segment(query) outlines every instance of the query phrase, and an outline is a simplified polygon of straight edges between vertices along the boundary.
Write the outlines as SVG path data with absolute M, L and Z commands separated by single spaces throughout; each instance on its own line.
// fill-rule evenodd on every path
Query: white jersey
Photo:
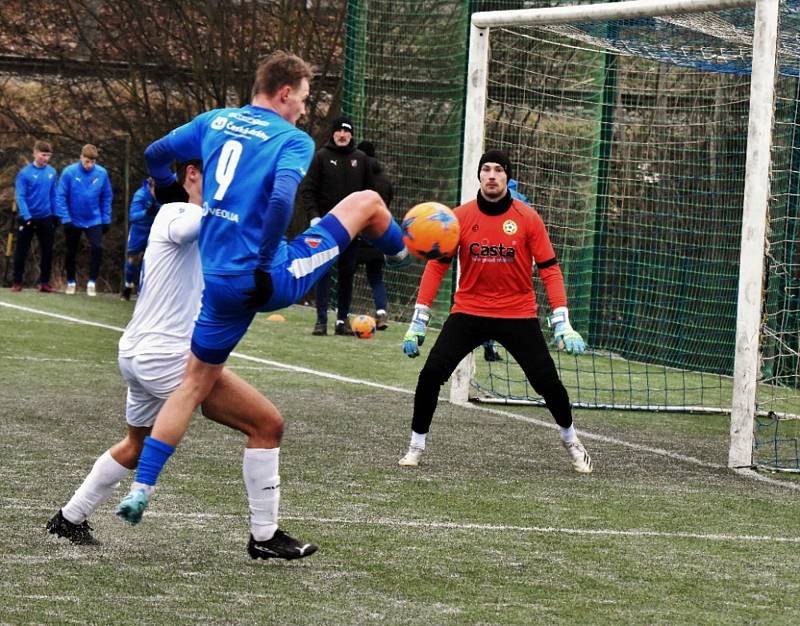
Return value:
M 145 354 L 169 354 L 188 353 L 195 319 L 199 310 L 203 285 L 200 257 L 197 241 L 202 213 L 201 207 L 190 203 L 177 202 L 162 205 L 152 225 L 143 263 L 138 297 L 132 318 L 119 342 L 119 357 L 129 357 Z

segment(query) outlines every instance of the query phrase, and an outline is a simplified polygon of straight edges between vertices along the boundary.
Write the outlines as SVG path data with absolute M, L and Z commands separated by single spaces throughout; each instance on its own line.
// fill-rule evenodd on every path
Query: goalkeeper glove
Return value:
M 586 347 L 582 336 L 571 327 L 567 307 L 559 307 L 554 309 L 552 314 L 548 319 L 548 323 L 553 329 L 555 342 L 560 350 L 565 350 L 570 353 L 579 354 L 583 353 Z
M 166 204 L 172 202 L 188 202 L 189 196 L 184 187 L 175 180 L 168 187 L 155 187 L 155 196 L 160 204 Z
M 418 303 L 415 307 L 411 322 L 407 331 L 403 339 L 403 351 L 408 357 L 413 358 L 419 356 L 419 347 L 424 343 L 427 326 L 430 320 L 430 307 Z

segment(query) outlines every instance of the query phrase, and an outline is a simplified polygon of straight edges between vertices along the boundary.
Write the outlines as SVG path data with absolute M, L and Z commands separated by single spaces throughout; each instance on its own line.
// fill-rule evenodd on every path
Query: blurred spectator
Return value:
M 68 166 L 62 171 L 58 186 L 57 197 L 57 214 L 64 226 L 66 249 L 67 294 L 74 294 L 76 290 L 76 258 L 81 236 L 84 232 L 91 247 L 89 278 L 87 285 L 87 295 L 96 296 L 96 282 L 102 259 L 102 237 L 110 227 L 111 217 L 112 189 L 106 169 L 97 164 L 98 150 L 93 144 L 87 144 L 82 147 L 79 161 Z
M 148 177 L 134 194 L 129 209 L 129 230 L 127 244 L 125 271 L 125 283 L 121 295 L 121 299 L 129 301 L 134 288 L 138 289 L 139 275 L 152 224 L 160 207 L 154 196 L 154 180 Z
M 343 116 L 334 120 L 329 141 L 316 152 L 308 171 L 299 188 L 302 204 L 312 227 L 338 203 L 351 193 L 367 189 L 374 189 L 371 170 L 365 154 L 355 148 L 353 141 L 354 128 L 351 120 Z M 348 322 L 349 310 L 352 298 L 353 280 L 356 266 L 358 246 L 354 240 L 347 249 L 341 252 L 337 262 L 338 279 L 336 335 L 354 335 Z M 317 318 L 312 335 L 327 335 L 327 320 L 330 285 L 330 271 L 317 282 L 316 295 Z
M 50 282 L 55 224 L 55 216 L 57 175 L 56 171 L 48 162 L 52 154 L 51 144 L 46 141 L 35 141 L 33 148 L 33 162 L 24 167 L 17 175 L 15 183 L 16 204 L 19 216 L 18 236 L 14 260 L 14 276 L 11 290 L 16 293 L 22 290 L 25 265 L 34 233 L 38 239 L 41 256 L 38 291 L 46 293 L 53 292 Z
M 385 330 L 388 326 L 388 299 L 383 277 L 384 257 L 370 242 L 359 236 L 358 245 L 357 263 L 365 265 L 368 282 L 372 291 L 376 312 L 376 330 Z M 358 144 L 357 149 L 361 151 L 366 155 L 373 177 L 374 188 L 381 196 L 388 208 L 393 198 L 393 186 L 376 157 L 375 145 L 371 142 L 365 140 Z

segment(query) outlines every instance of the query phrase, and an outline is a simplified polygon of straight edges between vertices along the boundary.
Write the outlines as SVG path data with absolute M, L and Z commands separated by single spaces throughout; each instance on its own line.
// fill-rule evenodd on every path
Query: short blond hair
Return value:
M 97 159 L 99 155 L 98 149 L 95 145 L 91 144 L 85 144 L 82 149 L 80 156 L 85 157 L 92 159 Z
M 286 85 L 296 88 L 304 78 L 310 81 L 313 76 L 313 71 L 311 66 L 299 56 L 279 50 L 261 61 L 257 67 L 252 95 L 263 94 L 267 96 L 274 96 L 280 88 Z

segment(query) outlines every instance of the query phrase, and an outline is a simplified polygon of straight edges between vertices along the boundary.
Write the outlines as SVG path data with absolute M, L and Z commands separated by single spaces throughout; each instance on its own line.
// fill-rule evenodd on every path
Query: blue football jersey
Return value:
M 252 272 L 258 265 L 268 202 L 278 171 L 289 171 L 300 181 L 305 175 L 314 153 L 314 143 L 310 136 L 271 110 L 251 105 L 239 108 L 217 109 L 201 114 L 166 137 L 170 150 L 178 160 L 203 159 L 203 213 L 199 241 L 204 274 L 242 274 Z

